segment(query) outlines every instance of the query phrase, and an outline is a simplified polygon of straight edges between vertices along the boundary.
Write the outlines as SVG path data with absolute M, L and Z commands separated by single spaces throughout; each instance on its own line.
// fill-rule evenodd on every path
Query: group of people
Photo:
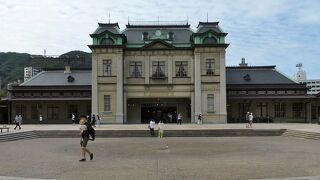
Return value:
M 156 125 L 155 120 L 153 119 L 151 119 L 149 123 L 148 127 L 150 130 L 150 134 L 151 136 L 155 136 L 154 129 L 155 131 Z M 159 132 L 158 136 L 159 138 L 163 138 L 164 128 L 164 124 L 162 120 L 160 120 L 158 124 L 158 132 Z
M 92 116 L 88 115 L 87 114 L 86 118 L 89 123 L 91 123 L 92 126 L 96 127 L 96 124 L 99 128 L 101 124 L 101 120 L 99 115 L 92 114 Z M 72 113 L 71 118 L 73 126 L 74 125 L 77 123 L 77 117 L 75 113 Z M 81 116 L 79 121 L 80 123 L 81 118 Z
M 253 114 L 249 112 L 247 112 L 246 117 L 246 128 L 252 128 L 253 120 Z
M 148 126 L 149 130 L 150 130 L 150 134 L 151 136 L 155 136 L 155 133 L 156 123 L 154 119 L 151 119 Z M 159 134 L 158 135 L 159 138 L 163 138 L 164 130 L 164 122 L 161 120 L 160 120 L 157 127 L 158 129 Z M 181 126 L 182 122 L 182 116 L 180 112 L 177 117 L 178 117 L 177 121 L 177 125 L 180 124 Z M 202 124 L 202 114 L 199 114 L 198 117 L 197 124 Z

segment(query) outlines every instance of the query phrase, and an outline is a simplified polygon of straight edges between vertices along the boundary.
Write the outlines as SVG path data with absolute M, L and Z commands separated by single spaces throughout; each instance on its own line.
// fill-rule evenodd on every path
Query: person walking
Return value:
M 164 124 L 162 120 L 160 120 L 158 124 L 158 128 L 159 136 L 158 135 L 159 138 L 163 138 L 164 130 Z
M 20 131 L 21 128 L 20 123 L 20 119 L 18 115 L 17 116 L 16 114 L 15 119 L 14 121 L 16 125 L 14 129 L 15 130 L 18 126 Z
M 178 115 L 177 126 L 178 124 L 182 125 L 182 116 L 180 112 Z
M 155 126 L 155 122 L 152 118 L 149 123 L 150 134 L 151 136 L 155 136 L 154 131 Z
M 74 113 L 72 113 L 72 117 L 71 118 L 73 126 L 74 124 L 75 126 L 75 118 L 76 118 Z
M 253 119 L 253 115 L 254 114 L 250 113 L 249 118 L 249 125 L 251 129 L 252 127 Z
M 88 153 L 90 157 L 90 160 L 94 159 L 93 158 L 93 152 L 92 154 L 88 148 L 87 149 L 87 145 L 89 138 L 89 134 L 87 130 L 87 126 L 85 124 L 87 121 L 85 117 L 81 115 L 79 123 L 80 125 L 80 134 L 81 138 L 80 142 L 81 148 L 81 153 L 83 157 L 83 158 L 79 160 L 81 162 L 86 161 L 86 153 Z
M 42 125 L 43 123 L 43 118 L 41 114 L 39 117 L 39 124 Z
M 101 116 L 97 115 L 97 126 L 100 127 L 101 121 L 100 117 Z
M 198 119 L 197 124 L 199 124 L 197 125 L 202 124 L 202 114 L 200 114 L 198 115 Z
M 92 118 L 91 125 L 95 127 L 97 126 L 95 125 L 96 123 L 96 118 L 94 113 L 92 116 Z
M 246 120 L 246 128 L 249 128 L 250 124 L 249 126 L 249 118 L 250 112 L 247 112 L 245 116 Z

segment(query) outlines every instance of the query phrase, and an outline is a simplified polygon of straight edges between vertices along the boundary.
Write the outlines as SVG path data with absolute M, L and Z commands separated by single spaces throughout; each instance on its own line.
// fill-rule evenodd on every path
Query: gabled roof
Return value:
M 98 35 L 106 31 L 108 31 L 114 34 L 120 34 L 119 28 L 120 30 L 118 23 L 98 23 L 99 25 L 97 29 L 91 34 L 89 35 L 91 36 Z
M 221 29 L 218 24 L 220 23 L 218 22 L 199 22 L 198 26 L 197 27 L 197 32 L 195 33 L 203 33 L 208 31 L 211 30 L 217 33 L 221 33 L 225 34 Z
M 275 66 L 256 66 L 250 67 L 227 67 L 226 70 L 226 84 L 279 84 L 297 84 L 296 82 L 290 79 L 283 74 L 279 72 L 275 69 Z
M 174 48 L 174 47 L 173 45 L 166 42 L 162 40 L 155 40 L 151 42 L 152 43 L 147 44 L 144 46 L 142 47 L 145 48 L 152 48 L 157 45 L 160 45 L 159 49 L 160 48 Z M 155 47 L 156 50 L 158 47 Z
M 30 79 L 21 84 L 20 86 L 72 86 L 87 85 L 91 85 L 91 70 L 77 70 L 73 71 L 70 73 L 64 73 L 64 70 L 57 70 L 53 71 L 43 71 Z M 70 76 L 75 79 L 74 80 L 73 82 L 68 82 L 68 76 L 70 80 Z

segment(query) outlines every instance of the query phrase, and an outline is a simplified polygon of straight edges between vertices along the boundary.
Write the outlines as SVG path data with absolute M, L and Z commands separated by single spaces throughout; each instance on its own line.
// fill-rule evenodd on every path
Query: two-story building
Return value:
M 201 113 L 205 118 L 205 122 L 212 123 L 226 123 L 227 119 L 226 104 L 225 51 L 228 46 L 225 42 L 226 33 L 222 31 L 217 22 L 200 22 L 195 30 L 191 29 L 189 23 L 138 22 L 128 24 L 124 30 L 120 31 L 118 23 L 99 24 L 98 28 L 91 35 L 93 42 L 89 46 L 92 51 L 92 113 L 99 114 L 105 123 L 144 123 L 153 118 L 167 122 L 174 122 L 175 120 L 169 118 L 170 114 L 176 114 L 181 113 L 184 122 L 194 122 Z

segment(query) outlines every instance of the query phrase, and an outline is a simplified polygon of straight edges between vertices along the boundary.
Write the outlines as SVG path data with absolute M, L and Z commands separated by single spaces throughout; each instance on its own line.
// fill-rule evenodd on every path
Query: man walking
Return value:
M 182 125 L 182 116 L 180 112 L 178 115 L 177 126 L 178 124 Z
M 20 131 L 21 128 L 20 123 L 20 119 L 18 115 L 17 116 L 16 114 L 15 119 L 14 121 L 16 125 L 14 129 L 15 130 L 18 126 Z
M 86 153 L 88 153 L 90 157 L 90 160 L 94 159 L 93 158 L 93 153 L 91 153 L 87 147 L 87 145 L 89 138 L 89 133 L 87 129 L 87 126 L 85 124 L 87 121 L 85 117 L 81 115 L 79 123 L 80 125 L 80 134 L 81 138 L 80 142 L 81 148 L 81 153 L 83 157 L 83 158 L 78 161 L 82 162 L 86 161 Z
M 155 121 L 152 119 L 151 119 L 149 124 L 150 134 L 151 136 L 155 136 L 154 131 L 155 125 Z

